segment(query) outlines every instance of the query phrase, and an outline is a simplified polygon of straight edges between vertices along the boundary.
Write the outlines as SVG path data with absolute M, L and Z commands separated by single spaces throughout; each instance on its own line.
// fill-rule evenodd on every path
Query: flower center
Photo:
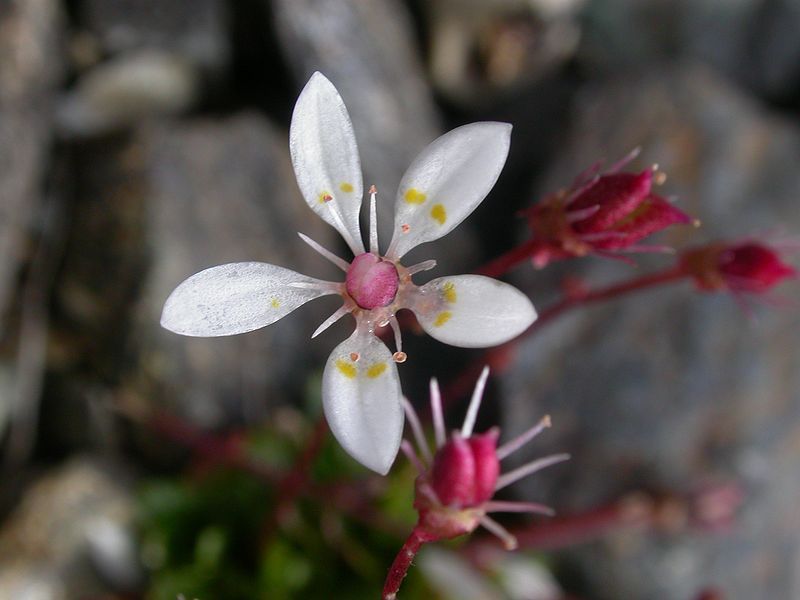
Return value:
M 369 310 L 376 308 L 387 306 L 393 302 L 397 293 L 399 282 L 397 270 L 393 263 L 386 261 L 371 253 L 365 253 L 356 257 L 352 262 L 346 273 L 346 290 L 355 302 L 362 308 Z

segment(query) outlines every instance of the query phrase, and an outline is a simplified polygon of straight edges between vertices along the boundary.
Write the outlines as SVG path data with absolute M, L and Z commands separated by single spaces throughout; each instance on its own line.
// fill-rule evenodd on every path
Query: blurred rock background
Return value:
M 180 339 L 157 326 L 162 302 L 178 282 L 205 266 L 239 260 L 274 262 L 320 278 L 333 274 L 294 234 L 299 230 L 340 251 L 341 241 L 306 209 L 296 188 L 288 156 L 287 127 L 295 97 L 312 71 L 321 70 L 338 86 L 349 108 L 361 149 L 366 183 L 376 183 L 386 231 L 396 185 L 414 155 L 445 129 L 482 118 L 514 123 L 510 160 L 490 198 L 455 232 L 432 247 L 442 272 L 468 272 L 525 237 L 516 213 L 599 159 L 611 162 L 642 145 L 641 166 L 657 162 L 669 177 L 666 189 L 705 224 L 699 231 L 675 229 L 665 240 L 676 245 L 749 234 L 769 239 L 800 232 L 800 1 L 789 0 L 0 0 L 0 433 L 3 438 L 0 545 L 0 598 L 29 599 L 159 597 L 147 572 L 158 562 L 132 526 L 141 487 L 157 474 L 180 479 L 187 453 L 153 436 L 124 415 L 163 407 L 207 432 L 286 422 L 286 408 L 311 405 L 324 358 L 349 325 L 341 324 L 311 343 L 309 335 L 337 304 L 321 300 L 263 331 L 227 339 Z M 800 320 L 792 307 L 755 307 L 752 319 L 728 296 L 700 296 L 681 286 L 571 315 L 523 344 L 512 370 L 492 383 L 493 406 L 483 418 L 501 420 L 508 436 L 548 411 L 556 423 L 536 449 L 569 450 L 574 458 L 566 467 L 530 480 L 516 492 L 569 513 L 642 489 L 688 490 L 717 481 L 740 481 L 748 497 L 738 523 L 728 535 L 625 533 L 547 557 L 559 586 L 547 585 L 578 599 L 688 599 L 712 585 L 734 600 L 800 598 L 800 523 L 795 503 L 800 493 Z M 512 277 L 540 306 L 552 298 L 563 275 L 577 272 L 598 283 L 627 276 L 631 267 L 591 259 L 538 272 L 522 265 Z M 475 355 L 410 337 L 412 357 L 402 372 L 407 394 L 421 401 L 430 375 L 446 378 Z M 315 597 L 299 587 L 273 585 L 274 597 Z M 445 557 L 431 555 L 424 570 L 447 575 Z M 507 586 L 497 597 L 534 598 Z M 434 583 L 429 584 L 443 597 L 465 597 Z M 197 548 L 214 547 L 214 529 Z M 146 498 L 175 498 L 172 489 Z

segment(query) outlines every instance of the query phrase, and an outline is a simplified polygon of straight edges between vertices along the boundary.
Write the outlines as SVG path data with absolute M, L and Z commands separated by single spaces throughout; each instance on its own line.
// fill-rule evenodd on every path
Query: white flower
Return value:
M 412 274 L 435 267 L 435 260 L 404 268 L 399 259 L 417 245 L 438 239 L 456 227 L 476 208 L 493 186 L 505 162 L 509 148 L 511 125 L 492 122 L 467 124 L 440 137 L 423 150 L 404 175 L 396 198 L 394 236 L 384 256 L 378 250 L 375 189 L 370 189 L 369 251 L 365 250 L 359 224 L 363 187 L 360 160 L 352 125 L 345 106 L 335 87 L 320 73 L 313 74 L 295 105 L 290 131 L 291 156 L 299 187 L 309 207 L 341 234 L 356 257 L 349 264 L 300 233 L 303 240 L 346 273 L 344 283 L 321 281 L 272 264 L 250 262 L 226 264 L 201 271 L 180 284 L 165 302 L 161 325 L 179 334 L 206 337 L 239 334 L 267 326 L 314 298 L 338 293 L 344 304 L 313 333 L 314 337 L 349 312 L 356 319 L 356 331 L 332 351 L 324 369 L 322 396 L 325 414 L 335 437 L 351 456 L 372 470 L 385 474 L 393 463 L 400 445 L 404 419 L 397 363 L 406 360 L 395 315 L 399 309 L 412 309 L 424 330 L 439 341 L 462 347 L 487 347 L 506 342 L 526 329 L 537 316 L 528 298 L 514 287 L 484 276 L 466 275 L 438 278 L 418 287 L 412 281 Z M 376 327 L 393 326 L 397 351 L 393 354 L 374 333 Z

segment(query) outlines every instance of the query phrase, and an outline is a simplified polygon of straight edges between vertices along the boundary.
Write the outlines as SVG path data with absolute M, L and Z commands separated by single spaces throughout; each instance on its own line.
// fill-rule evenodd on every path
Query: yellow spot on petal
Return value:
M 444 311 L 439 313 L 433 323 L 435 327 L 441 327 L 451 319 L 452 315 L 451 311 Z
M 410 204 L 420 204 L 424 203 L 427 197 L 426 195 L 415 188 L 411 188 L 407 190 L 404 196 L 405 201 Z
M 352 364 L 342 359 L 338 359 L 335 364 L 339 371 L 346 377 L 350 379 L 354 379 L 357 375 L 357 371 L 356 367 Z
M 448 303 L 456 303 L 457 297 L 454 283 L 448 281 L 443 284 L 442 289 L 442 295 Z
M 446 211 L 445 207 L 441 204 L 436 204 L 432 207 L 430 215 L 433 219 L 437 221 L 440 225 L 444 225 L 447 217 Z
M 319 193 L 318 200 L 321 205 L 322 204 L 330 201 L 333 200 L 333 197 L 329 191 L 323 191 Z
M 372 365 L 368 368 L 367 373 L 367 377 L 373 379 L 378 377 L 385 371 L 387 366 L 385 362 L 380 362 Z
M 276 298 L 272 298 L 270 303 L 272 307 L 277 309 L 278 308 L 280 307 L 280 303 L 278 299 Z
M 352 184 L 348 182 L 342 182 L 339 187 L 342 192 L 349 193 L 353 192 L 354 188 Z

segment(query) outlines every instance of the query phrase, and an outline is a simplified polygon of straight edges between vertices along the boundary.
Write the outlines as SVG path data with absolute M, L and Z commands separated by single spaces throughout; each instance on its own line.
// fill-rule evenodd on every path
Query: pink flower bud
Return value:
M 442 505 L 463 508 L 473 507 L 488 501 L 493 495 L 499 472 L 499 462 L 496 455 L 496 445 L 499 432 L 496 428 L 482 435 L 475 435 L 467 439 L 455 434 L 435 455 L 430 483 Z
M 531 257 L 536 267 L 542 267 L 553 260 L 625 250 L 630 251 L 659 249 L 635 246 L 644 238 L 673 224 L 692 222 L 691 218 L 662 197 L 651 192 L 655 170 L 648 169 L 637 174 L 614 172 L 602 175 L 592 174 L 581 177 L 571 189 L 549 196 L 528 211 L 527 215 L 533 236 Z
M 797 276 L 796 270 L 782 261 L 778 252 L 771 247 L 760 243 L 747 241 L 738 243 L 716 243 L 684 252 L 681 258 L 681 266 L 692 278 L 699 289 L 708 291 L 729 290 L 737 292 L 764 293 L 785 279 Z

